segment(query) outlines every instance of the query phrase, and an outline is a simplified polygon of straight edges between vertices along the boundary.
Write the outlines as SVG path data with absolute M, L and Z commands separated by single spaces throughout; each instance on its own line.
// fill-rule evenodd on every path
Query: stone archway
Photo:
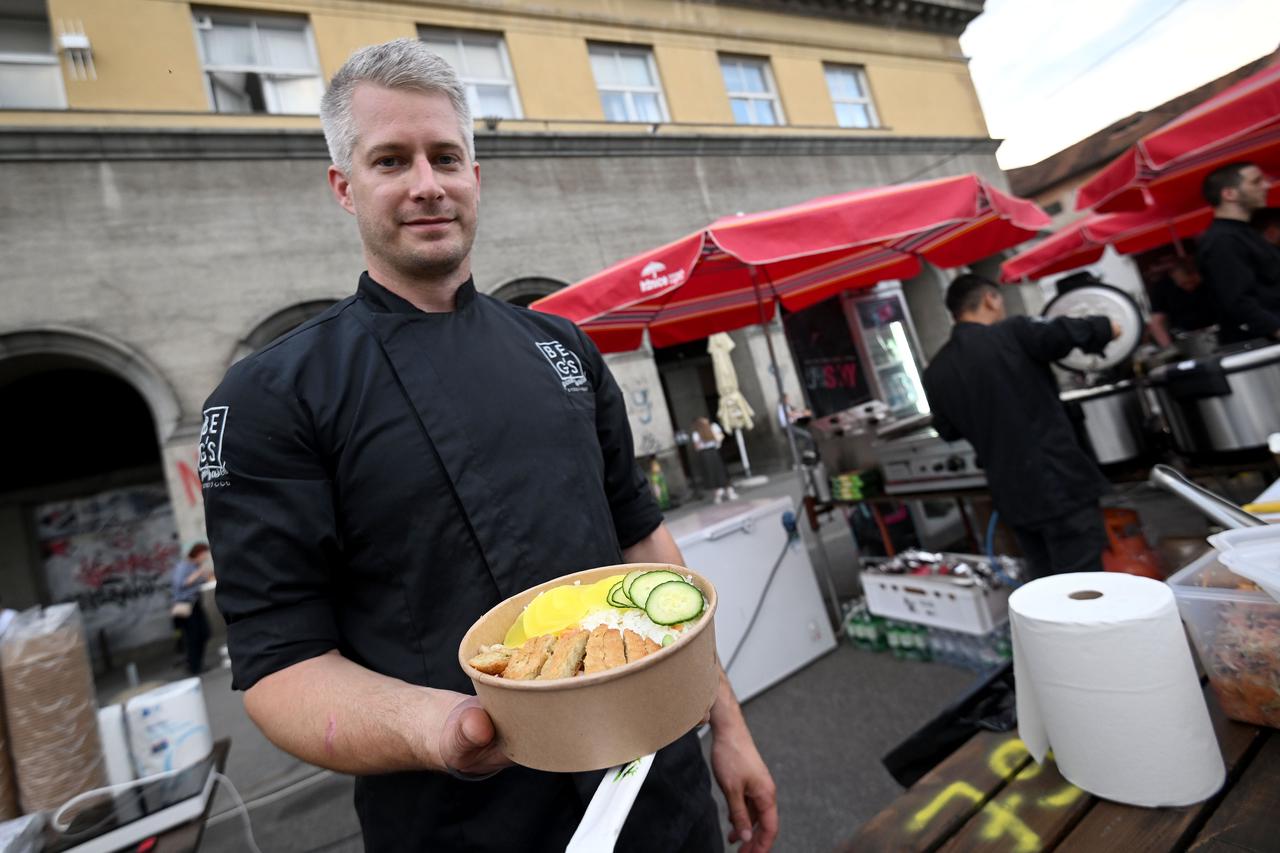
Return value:
M 232 364 L 263 347 L 335 304 L 339 300 L 333 299 L 312 300 L 291 305 L 275 312 L 258 323 L 245 337 L 238 341 L 228 363 Z
M 549 278 L 533 276 L 515 279 L 504 283 L 489 294 L 493 297 L 512 304 L 524 307 L 541 298 L 562 289 L 567 283 Z

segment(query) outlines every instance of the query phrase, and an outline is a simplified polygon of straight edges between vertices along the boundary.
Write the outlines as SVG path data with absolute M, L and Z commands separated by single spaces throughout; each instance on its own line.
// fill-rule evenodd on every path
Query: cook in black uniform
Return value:
M 1207 289 L 1193 260 L 1185 256 L 1172 259 L 1166 275 L 1157 280 L 1150 290 L 1152 313 L 1148 327 L 1158 346 L 1166 347 L 1172 344 L 1172 332 L 1188 332 L 1206 328 L 1216 323 L 1216 308 L 1212 297 Z
M 1215 219 L 1197 241 L 1197 262 L 1219 312 L 1219 342 L 1226 344 L 1261 338 L 1280 340 L 1280 249 L 1270 244 L 1249 225 L 1251 213 L 1266 207 L 1269 183 L 1259 168 L 1251 163 L 1235 163 L 1218 169 L 1206 177 L 1202 189 L 1204 197 L 1214 209 Z
M 1117 332 L 1106 317 L 1038 319 L 1021 316 L 1007 318 L 998 286 L 979 275 L 959 275 L 947 291 L 946 304 L 956 322 L 951 337 L 924 372 L 923 382 L 937 431 L 947 440 L 965 439 L 973 445 L 1001 517 L 1013 530 L 1035 576 L 1102 569 L 1101 555 L 1106 543 L 1098 501 L 1109 485 L 1078 438 L 1062 402 L 1049 365 L 1076 348 L 1099 353 Z
M 205 405 L 200 460 L 209 535 L 220 569 L 217 601 L 227 620 L 234 681 L 253 720 L 274 743 L 305 761 L 357 776 L 356 803 L 367 850 L 564 850 L 602 774 L 550 774 L 510 765 L 493 744 L 494 731 L 456 660 L 459 641 L 473 621 L 505 597 L 564 573 L 625 561 L 683 561 L 635 463 L 623 398 L 597 350 L 572 323 L 478 295 L 469 274 L 480 187 L 465 91 L 448 65 L 416 40 L 404 39 L 358 51 L 335 76 L 324 98 L 322 117 L 333 160 L 328 176 L 337 201 L 357 218 L 368 267 L 353 296 L 233 367 Z M 697 737 L 693 732 L 661 751 L 622 832 L 618 850 L 714 850 L 724 846 Z M 752 850 L 768 850 L 776 831 L 774 788 L 724 676 L 712 714 L 712 766 L 731 808 L 734 831 Z M 609 726 L 609 720 L 565 719 L 565 726 Z

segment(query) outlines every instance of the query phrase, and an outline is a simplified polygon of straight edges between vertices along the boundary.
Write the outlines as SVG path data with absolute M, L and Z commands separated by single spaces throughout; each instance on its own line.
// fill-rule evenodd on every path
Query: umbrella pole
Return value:
M 745 470 L 746 477 L 751 479 L 751 471 L 749 457 L 748 457 L 741 428 L 736 428 L 734 432 L 741 459 Z
M 782 409 L 783 416 L 787 417 L 783 400 L 785 394 L 760 290 L 756 265 L 749 265 L 750 273 L 760 318 L 760 325 L 764 333 L 770 360 L 770 368 L 775 380 L 779 405 Z M 833 629 L 838 630 L 842 620 L 838 596 L 831 571 L 831 563 L 818 525 L 813 531 L 823 563 L 822 572 L 832 613 Z M 813 471 L 805 467 L 801 460 L 794 434 L 790 427 L 789 422 L 784 428 L 790 449 L 795 470 L 800 473 L 805 501 L 817 501 L 818 493 Z

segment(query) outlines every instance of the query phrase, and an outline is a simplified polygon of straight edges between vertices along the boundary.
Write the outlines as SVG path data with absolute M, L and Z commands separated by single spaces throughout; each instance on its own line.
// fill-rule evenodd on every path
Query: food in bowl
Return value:
M 609 577 L 590 585 L 568 584 L 543 591 L 528 604 L 508 631 L 503 643 L 483 648 L 467 662 L 482 673 L 510 680 L 556 680 L 596 674 L 632 663 L 657 652 L 676 641 L 681 633 L 705 614 L 706 600 L 691 578 L 666 569 L 634 571 Z

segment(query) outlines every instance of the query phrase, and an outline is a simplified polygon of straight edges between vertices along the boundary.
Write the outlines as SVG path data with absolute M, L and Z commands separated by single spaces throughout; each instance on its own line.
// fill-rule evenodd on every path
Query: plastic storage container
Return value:
M 1202 664 L 1226 715 L 1240 721 L 1280 728 L 1280 605 L 1250 581 L 1232 573 L 1218 561 L 1216 552 L 1211 551 L 1175 574 L 1167 580 L 1175 594 L 1182 618 L 1188 629 Z

